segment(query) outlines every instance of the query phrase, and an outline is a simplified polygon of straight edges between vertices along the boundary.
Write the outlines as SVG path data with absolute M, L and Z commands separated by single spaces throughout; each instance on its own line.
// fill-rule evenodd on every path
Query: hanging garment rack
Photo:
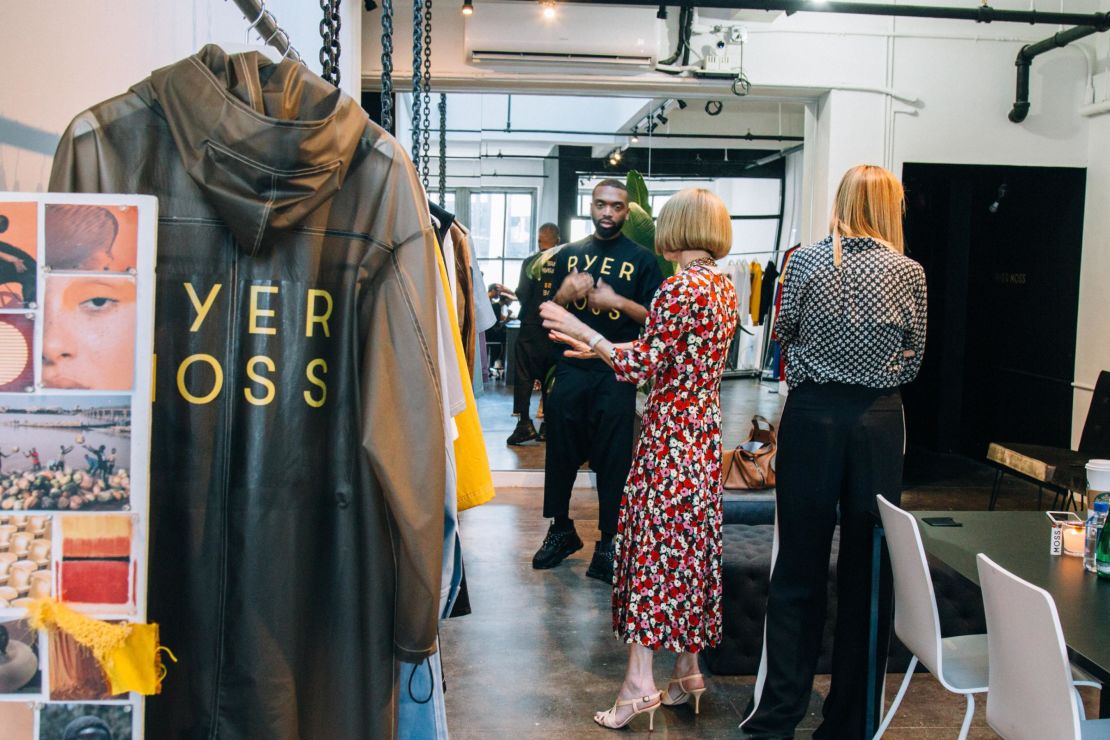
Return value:
M 251 21 L 249 29 L 253 30 L 263 39 L 265 44 L 271 46 L 282 54 L 282 58 L 289 57 L 298 62 L 304 63 L 301 55 L 292 44 L 288 33 L 279 26 L 274 16 L 266 7 L 265 0 L 232 0 L 247 20 Z

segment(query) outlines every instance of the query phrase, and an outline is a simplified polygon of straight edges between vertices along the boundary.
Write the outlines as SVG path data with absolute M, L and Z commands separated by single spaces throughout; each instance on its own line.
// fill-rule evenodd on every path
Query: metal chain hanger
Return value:
M 387 131 L 392 133 L 394 129 L 393 115 L 394 105 L 393 97 L 394 93 L 392 76 L 393 70 L 393 0 L 382 0 L 382 12 L 381 21 L 382 29 L 381 42 L 382 46 L 381 59 L 382 70 L 381 75 L 381 125 Z
M 322 41 L 320 53 L 320 59 L 322 70 L 322 78 L 338 88 L 340 81 L 340 72 L 338 64 L 341 51 L 339 37 L 341 22 L 339 9 L 341 0 L 320 0 L 320 5 L 323 15 L 319 28 Z
M 438 195 L 440 207 L 446 208 L 446 180 L 447 168 L 446 164 L 447 150 L 446 140 L 447 136 L 447 98 L 445 93 L 439 93 L 439 140 Z

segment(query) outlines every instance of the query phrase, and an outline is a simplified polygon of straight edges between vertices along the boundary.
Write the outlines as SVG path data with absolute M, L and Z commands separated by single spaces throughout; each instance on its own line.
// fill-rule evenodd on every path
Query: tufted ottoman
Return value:
M 706 650 L 704 656 L 707 667 L 716 675 L 753 675 L 757 672 L 761 655 L 773 539 L 774 503 L 772 494 L 726 494 L 723 533 L 723 630 L 721 643 L 717 648 Z M 944 565 L 930 560 L 930 564 L 943 636 L 986 632 L 979 588 Z M 833 538 L 828 577 L 828 604 L 817 674 L 829 673 L 836 609 L 836 565 L 839 549 L 839 528 Z M 906 671 L 910 657 L 908 652 L 895 637 L 892 642 L 888 668 L 890 672 Z

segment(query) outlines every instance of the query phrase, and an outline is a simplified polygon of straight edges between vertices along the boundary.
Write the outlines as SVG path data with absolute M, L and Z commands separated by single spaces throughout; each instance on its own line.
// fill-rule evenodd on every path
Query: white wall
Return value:
M 245 45 L 248 21 L 226 0 L 3 0 L 0 26 L 0 190 L 45 191 L 57 138 L 75 115 L 101 101 L 121 93 L 156 69 L 181 59 L 210 42 Z M 298 0 L 267 0 L 266 5 L 313 70 L 319 72 L 319 4 Z M 341 86 L 349 92 L 359 92 L 361 48 L 361 2 L 342 3 Z

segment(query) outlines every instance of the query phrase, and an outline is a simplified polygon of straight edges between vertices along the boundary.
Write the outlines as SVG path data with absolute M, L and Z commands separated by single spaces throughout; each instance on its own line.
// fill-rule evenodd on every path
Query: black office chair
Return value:
M 995 509 L 1003 477 L 1008 474 L 1024 479 L 1038 486 L 1038 509 L 1041 505 L 1044 488 L 1055 494 L 1053 509 L 1059 508 L 1062 503 L 1066 511 L 1073 504 L 1072 492 L 1086 494 L 1086 463 L 1091 459 L 1110 457 L 1110 371 L 1102 371 L 1097 381 L 1077 452 L 1066 448 L 1018 443 L 990 443 L 987 455 L 988 462 L 997 468 L 989 506 L 990 511 Z

